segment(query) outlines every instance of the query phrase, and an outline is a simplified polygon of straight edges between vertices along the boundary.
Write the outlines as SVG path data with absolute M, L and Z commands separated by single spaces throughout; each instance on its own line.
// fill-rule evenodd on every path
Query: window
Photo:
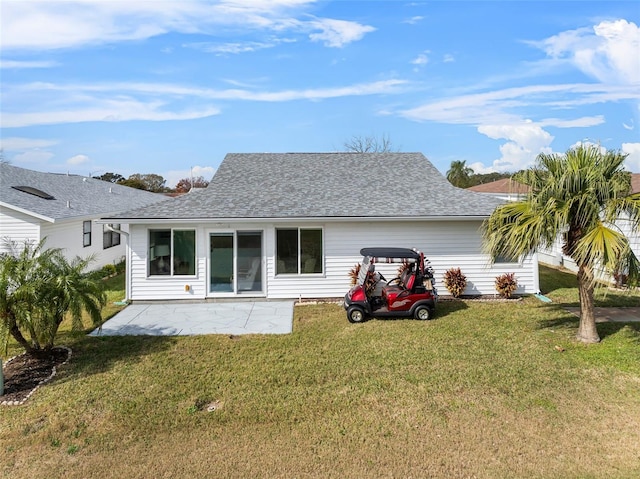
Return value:
M 323 272 L 323 233 L 322 229 L 302 228 L 284 228 L 276 230 L 276 274 L 311 274 Z
M 195 230 L 149 230 L 149 275 L 195 275 Z
M 494 263 L 498 264 L 511 263 L 518 263 L 520 262 L 518 257 L 512 257 L 504 255 L 499 255 L 495 257 L 494 262 Z
M 86 247 L 91 246 L 91 236 L 92 222 L 90 221 L 83 221 L 83 247 Z
M 106 226 L 108 225 L 103 225 L 103 249 L 107 249 L 121 244 L 120 234 L 114 231 L 112 231 Z M 112 224 L 111 226 L 115 229 L 120 229 L 120 224 Z

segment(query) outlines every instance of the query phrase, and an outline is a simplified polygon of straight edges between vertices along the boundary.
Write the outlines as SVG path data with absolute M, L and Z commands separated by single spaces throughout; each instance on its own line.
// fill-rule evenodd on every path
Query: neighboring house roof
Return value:
M 632 173 L 631 176 L 631 193 L 639 193 L 640 191 L 640 173 Z
M 21 168 L 0 162 L 0 205 L 29 214 L 51 222 L 81 217 L 87 217 L 113 214 L 139 206 L 145 206 L 169 199 L 163 195 L 153 193 L 103 181 L 98 179 L 66 174 L 47 173 Z M 29 188 L 39 190 L 55 199 L 46 199 L 37 195 L 37 191 L 27 192 Z M 27 191 L 22 191 L 13 187 L 27 187 Z
M 479 194 L 454 187 L 443 176 L 421 153 L 303 153 L 259 154 L 227 154 L 206 190 L 192 192 L 162 204 L 126 212 L 115 216 L 119 220 L 169 219 L 312 218 L 405 218 L 424 217 L 488 217 L 502 201 Z
M 514 181 L 507 177 L 506 179 L 502 179 L 492 182 L 469 187 L 468 190 L 482 193 L 503 194 L 509 194 L 526 195 L 529 191 L 529 187 L 520 183 Z M 640 192 L 640 173 L 631 173 L 631 193 L 636 193 Z
M 526 195 L 529 191 L 529 187 L 513 180 L 509 178 L 504 178 L 502 179 L 487 183 L 473 186 L 468 188 L 468 190 L 481 193 L 504 194 L 509 194 Z

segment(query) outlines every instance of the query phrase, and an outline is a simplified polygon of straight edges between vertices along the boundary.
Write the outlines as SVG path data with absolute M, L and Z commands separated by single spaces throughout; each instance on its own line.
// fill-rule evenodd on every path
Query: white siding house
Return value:
M 10 250 L 8 242 L 15 242 L 19 246 L 26 241 L 37 243 L 45 237 L 47 248 L 62 248 L 67 258 L 95 256 L 94 268 L 120 261 L 126 256 L 126 246 L 120 235 L 109 230 L 105 225 L 95 222 L 102 215 L 115 213 L 140 205 L 147 205 L 166 200 L 164 196 L 81 176 L 40 172 L 17 167 L 0 162 L 0 253 Z M 124 232 L 128 229 L 128 225 L 122 225 Z
M 421 153 L 350 153 L 304 154 L 227 154 L 207 189 L 187 194 L 172 201 L 101 218 L 101 222 L 129 224 L 127 260 L 127 298 L 136 301 L 253 297 L 270 298 L 336 298 L 344 296 L 349 288 L 348 271 L 361 260 L 359 252 L 362 247 L 414 247 L 424 252 L 435 270 L 440 295 L 449 294 L 442 284 L 442 275 L 449 268 L 460 267 L 468 280 L 466 295 L 495 294 L 495 277 L 505 272 L 516 272 L 519 294 L 538 293 L 537 257 L 526 258 L 514 263 L 492 263 L 482 251 L 481 224 L 501 201 L 453 187 Z M 379 265 L 380 271 L 392 276 L 398 265 Z
M 509 201 L 517 201 L 526 198 L 528 187 L 508 179 L 504 179 L 468 188 L 468 190 L 500 198 Z M 574 260 L 562 252 L 563 241 L 561 236 L 558 236 L 551 248 L 538 250 L 538 258 L 540 262 L 551 265 L 564 267 L 572 271 L 577 272 L 578 268 Z M 637 257 L 640 258 L 640 236 L 632 231 L 632 226 L 628 218 L 623 216 L 616 221 L 615 225 L 629 240 L 631 248 Z M 640 174 L 636 173 L 631 173 L 631 194 L 640 193 Z

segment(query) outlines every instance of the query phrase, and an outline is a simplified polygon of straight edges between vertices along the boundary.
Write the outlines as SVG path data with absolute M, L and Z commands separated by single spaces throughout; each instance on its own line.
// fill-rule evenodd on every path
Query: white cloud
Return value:
M 495 160 L 492 165 L 495 171 L 506 171 L 513 172 L 527 167 L 534 163 L 535 159 L 539 153 L 551 153 L 550 145 L 555 138 L 538 125 L 536 125 L 531 122 L 525 122 L 520 124 L 482 125 L 478 127 L 478 132 L 487 136 L 492 139 L 506 139 L 508 141 L 500 146 L 501 158 Z
M 47 163 L 54 155 L 53 153 L 45 150 L 33 149 L 20 154 L 14 156 L 10 159 L 13 163 L 18 164 L 39 165 L 43 165 Z
M 640 143 L 623 143 L 621 148 L 622 152 L 628 155 L 625 161 L 625 165 L 627 169 L 633 172 L 640 172 Z
M 630 120 L 630 124 L 628 124 L 624 122 L 622 124 L 623 128 L 627 130 L 634 130 L 634 126 L 635 127 L 633 118 L 631 119 Z
M 422 66 L 426 65 L 429 61 L 428 55 L 431 51 L 427 50 L 426 51 L 418 55 L 415 59 L 410 62 L 415 65 Z
M 21 112 L 13 113 L 18 108 L 6 105 L 1 118 L 1 126 L 5 128 L 98 121 L 126 121 L 137 120 L 158 121 L 198 119 L 220 114 L 219 108 L 202 104 L 209 100 L 236 100 L 270 102 L 279 102 L 301 100 L 314 100 L 393 93 L 406 84 L 406 81 L 390 79 L 381 81 L 328 88 L 297 90 L 286 90 L 273 92 L 242 89 L 219 90 L 168 84 L 136 83 L 73 84 L 63 85 L 35 83 L 4 91 L 7 96 L 29 97 L 34 104 L 29 108 L 20 107 Z M 185 102 L 200 105 L 192 108 L 181 106 Z M 46 101 L 55 95 L 55 103 L 50 105 Z M 180 108 L 175 104 L 180 101 Z
M 640 29 L 635 23 L 622 19 L 614 21 L 604 21 L 590 28 L 582 28 L 563 32 L 538 42 L 528 42 L 542 49 L 555 63 L 559 60 L 570 63 L 584 73 L 602 82 L 622 84 L 640 84 Z
M 194 166 L 190 169 L 180 170 L 171 170 L 164 174 L 163 177 L 166 181 L 166 185 L 171 188 L 175 187 L 178 182 L 179 181 L 184 178 L 197 177 L 202 176 L 205 180 L 210 181 L 215 173 L 216 169 L 210 166 Z
M 165 1 L 161 2 L 147 1 L 130 2 L 118 1 L 73 0 L 69 1 L 9 1 L 3 3 L 3 12 L 0 25 L 2 45 L 5 50 L 41 50 L 82 47 L 86 45 L 105 44 L 117 42 L 141 40 L 172 32 L 203 35 L 218 34 L 221 28 L 241 29 L 244 33 L 253 31 L 260 32 L 310 34 L 310 40 L 323 42 L 326 46 L 339 47 L 360 39 L 375 28 L 354 22 L 335 19 L 310 17 L 307 12 L 314 4 L 314 0 L 249 1 L 223 0 L 216 2 L 197 0 Z
M 444 63 L 448 63 L 455 62 L 455 59 L 453 55 L 451 54 L 445 54 L 443 57 L 443 61 Z
M 81 154 L 72 157 L 67 160 L 66 163 L 68 165 L 75 166 L 85 164 L 87 163 L 91 160 L 88 156 Z
M 167 111 L 162 109 L 165 105 L 159 101 L 144 102 L 133 99 L 117 99 L 101 100 L 97 98 L 86 98 L 86 102 L 81 105 L 55 110 L 42 110 L 37 112 L 21 113 L 3 112 L 1 128 L 24 127 L 28 126 L 111 121 L 115 122 L 137 120 L 156 121 L 187 120 L 203 118 L 219 114 L 220 110 L 213 107 L 198 109 L 191 109 L 180 111 Z
M 57 144 L 58 140 L 51 140 L 37 139 L 16 137 L 0 138 L 0 148 L 6 151 L 18 151 L 36 148 L 43 148 Z
M 424 18 L 423 16 L 414 16 L 409 19 L 406 20 L 402 23 L 405 23 L 413 25 L 421 22 Z
M 322 18 L 308 23 L 315 28 L 321 30 L 320 33 L 312 33 L 308 36 L 312 41 L 321 42 L 326 46 L 339 48 L 344 46 L 349 43 L 362 39 L 366 33 L 375 31 L 374 27 L 348 21 Z
M 59 62 L 49 61 L 30 61 L 8 60 L 0 60 L 0 69 L 26 69 L 49 68 L 59 66 Z

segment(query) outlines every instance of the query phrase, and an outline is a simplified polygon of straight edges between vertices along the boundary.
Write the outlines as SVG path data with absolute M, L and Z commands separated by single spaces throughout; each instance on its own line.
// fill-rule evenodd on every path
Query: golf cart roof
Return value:
M 420 253 L 414 250 L 407 248 L 383 247 L 374 247 L 370 248 L 362 248 L 359 253 L 363 256 L 367 256 L 375 258 L 388 258 L 411 259 L 419 260 L 420 256 Z

